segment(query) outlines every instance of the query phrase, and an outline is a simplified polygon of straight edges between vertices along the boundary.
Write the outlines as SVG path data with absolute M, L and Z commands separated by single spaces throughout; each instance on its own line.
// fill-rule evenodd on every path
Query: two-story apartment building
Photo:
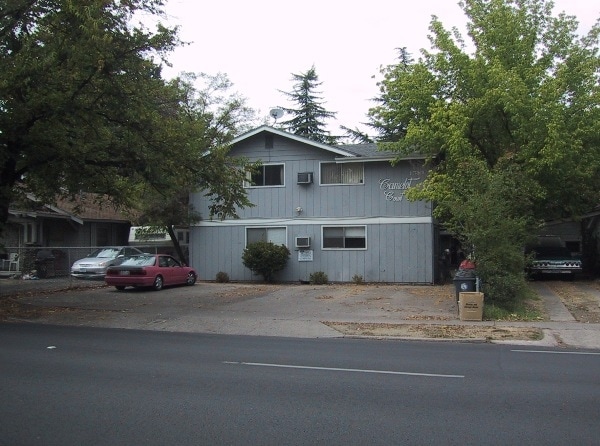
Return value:
M 201 192 L 192 195 L 192 205 L 205 219 L 191 227 L 190 260 L 204 279 L 213 280 L 219 271 L 226 272 L 233 281 L 253 281 L 262 280 L 243 265 L 241 257 L 247 244 L 260 239 L 286 245 L 292 253 L 286 268 L 278 274 L 277 281 L 308 281 L 311 273 L 321 271 L 326 273 L 330 282 L 350 282 L 356 274 L 366 282 L 433 284 L 436 274 L 437 232 L 432 215 L 432 204 L 422 201 L 410 202 L 404 196 L 407 189 L 423 181 L 427 173 L 423 156 L 406 157 L 392 167 L 393 154 L 378 152 L 375 144 L 361 145 L 329 146 L 264 125 L 240 136 L 232 142 L 231 156 L 262 161 L 262 169 L 245 183 L 248 196 L 255 207 L 238 210 L 239 219 L 209 220 L 208 199 Z

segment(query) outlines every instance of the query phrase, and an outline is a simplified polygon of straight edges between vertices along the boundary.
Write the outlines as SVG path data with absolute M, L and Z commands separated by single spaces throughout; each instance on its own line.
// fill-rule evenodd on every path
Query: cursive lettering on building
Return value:
M 412 185 L 413 181 L 417 181 L 421 178 L 415 177 L 409 177 L 400 182 L 393 182 L 390 178 L 380 179 L 379 184 L 380 190 L 382 190 L 385 198 L 388 201 L 399 202 L 403 200 L 406 189 L 407 191 Z

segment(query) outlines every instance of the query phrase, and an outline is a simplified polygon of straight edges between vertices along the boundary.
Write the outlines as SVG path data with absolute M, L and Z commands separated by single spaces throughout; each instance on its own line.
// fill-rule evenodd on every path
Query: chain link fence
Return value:
M 70 269 L 72 264 L 77 260 L 85 257 L 95 250 L 102 247 L 15 247 L 7 246 L 2 248 L 0 252 L 0 276 L 7 277 L 33 278 L 40 279 L 58 277 L 70 277 Z M 164 248 L 154 247 L 137 247 L 142 251 L 148 253 L 155 253 L 164 252 Z

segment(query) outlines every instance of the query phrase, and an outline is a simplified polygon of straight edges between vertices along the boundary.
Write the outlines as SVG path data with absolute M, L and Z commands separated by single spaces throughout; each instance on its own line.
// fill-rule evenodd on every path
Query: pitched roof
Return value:
M 81 194 L 76 201 L 71 201 L 64 199 L 57 199 L 56 203 L 52 204 L 46 204 L 39 202 L 37 198 L 31 194 L 27 194 L 27 199 L 28 203 L 22 203 L 22 206 L 18 208 L 13 206 L 9 211 L 11 215 L 20 216 L 39 217 L 66 219 L 71 220 L 81 225 L 85 221 L 95 221 L 130 222 L 130 218 L 120 212 L 113 206 L 108 205 L 106 202 L 101 202 L 100 197 L 94 194 Z
M 300 142 L 339 155 L 347 157 L 348 156 L 355 156 L 352 152 L 347 151 L 337 146 L 332 146 L 322 143 L 278 129 L 265 125 L 259 127 L 244 133 L 235 138 L 230 143 L 234 144 L 263 132 L 269 133 Z
M 232 140 L 230 144 L 234 144 L 261 133 L 266 132 L 307 144 L 320 149 L 339 155 L 336 159 L 336 161 L 362 162 L 367 161 L 390 161 L 398 158 L 399 154 L 395 152 L 379 150 L 377 143 L 357 144 L 327 145 L 316 141 L 265 125 L 263 125 L 242 134 Z M 426 155 L 417 154 L 406 156 L 401 156 L 401 159 L 425 159 Z
M 128 222 L 132 219 L 109 203 L 98 201 L 98 196 L 94 194 L 82 194 L 76 201 L 58 200 L 56 204 L 57 208 L 72 214 L 84 220 L 104 220 Z
M 394 159 L 398 157 L 398 153 L 389 151 L 380 150 L 377 143 L 365 143 L 361 144 L 345 144 L 338 146 L 346 151 L 350 152 L 354 154 L 354 156 L 366 158 L 373 158 Z

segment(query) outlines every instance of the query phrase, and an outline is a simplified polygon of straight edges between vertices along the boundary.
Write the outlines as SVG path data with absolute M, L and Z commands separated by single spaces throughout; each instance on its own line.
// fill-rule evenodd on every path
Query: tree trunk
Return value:
M 2 234 L 8 220 L 9 214 L 9 209 L 12 199 L 12 190 L 15 184 L 16 178 L 16 171 L 15 173 L 16 164 L 10 156 L 5 162 L 0 173 L 0 239 L 2 239 Z
M 175 249 L 179 258 L 179 259 L 183 264 L 188 265 L 188 260 L 183 251 L 180 245 L 176 235 L 173 229 L 173 226 L 169 225 L 168 227 L 167 225 L 167 230 L 172 241 Z

